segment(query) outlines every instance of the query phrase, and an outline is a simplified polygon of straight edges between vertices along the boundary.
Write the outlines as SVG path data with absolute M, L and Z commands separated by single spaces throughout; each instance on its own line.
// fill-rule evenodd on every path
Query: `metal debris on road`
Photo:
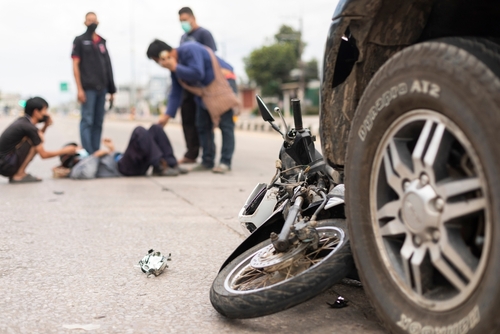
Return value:
M 338 296 L 337 300 L 333 303 L 326 303 L 332 308 L 343 308 L 348 306 L 348 300 L 345 300 L 342 296 Z
M 171 254 L 169 253 L 168 257 L 163 256 L 160 252 L 150 249 L 147 254 L 143 259 L 139 261 L 139 265 L 143 273 L 147 274 L 148 278 L 152 274 L 156 276 L 160 275 L 164 270 L 166 268 L 168 268 L 167 261 L 171 261 Z

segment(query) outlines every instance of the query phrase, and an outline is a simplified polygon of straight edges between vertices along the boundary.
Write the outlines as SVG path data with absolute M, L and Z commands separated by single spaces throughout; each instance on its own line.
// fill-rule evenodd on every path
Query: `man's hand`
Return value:
M 47 127 L 53 124 L 53 120 L 50 114 L 46 115 L 48 116 L 48 118 L 45 122 L 45 125 L 43 126 Z
M 53 124 L 53 121 L 50 115 L 51 114 L 47 114 L 48 117 L 46 121 L 45 121 L 43 126 L 41 130 L 42 133 L 45 133 L 46 129 L 51 125 Z
M 62 149 L 62 154 L 67 154 L 72 155 L 76 154 L 76 152 L 82 148 L 78 146 L 68 145 Z
M 159 62 L 161 66 L 168 69 L 173 72 L 175 72 L 177 65 L 177 60 L 169 55 L 170 56 L 166 56 L 160 57 Z
M 103 141 L 104 146 L 106 146 L 110 152 L 112 152 L 116 149 L 115 148 L 113 141 L 109 138 L 104 138 Z
M 83 103 L 87 102 L 86 101 L 86 98 L 85 91 L 83 90 L 78 90 L 77 96 L 78 102 Z
M 167 124 L 170 118 L 170 116 L 166 114 L 162 114 L 159 118 L 158 123 L 160 125 L 163 127 Z

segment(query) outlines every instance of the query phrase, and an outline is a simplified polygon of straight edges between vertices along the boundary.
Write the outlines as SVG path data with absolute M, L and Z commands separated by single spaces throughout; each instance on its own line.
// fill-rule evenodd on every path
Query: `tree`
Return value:
M 291 78 L 290 73 L 292 69 L 303 69 L 305 81 L 313 80 L 318 78 L 318 62 L 314 59 L 306 63 L 299 63 L 302 54 L 306 44 L 302 41 L 300 32 L 287 25 L 282 25 L 279 30 L 274 36 L 274 44 L 253 50 L 249 56 L 244 58 L 245 68 L 248 78 L 261 87 L 263 95 L 271 96 L 276 95 L 281 96 L 281 84 L 291 80 L 299 80 L 296 78 Z
M 293 46 L 289 43 L 277 43 L 272 45 L 253 50 L 249 57 L 244 59 L 245 69 L 249 78 L 257 83 L 262 89 L 262 94 L 267 96 L 274 95 L 281 95 L 280 85 L 288 79 L 290 71 L 297 66 L 297 56 Z
M 301 32 L 295 30 L 291 27 L 286 25 L 282 25 L 277 33 L 274 37 L 276 42 L 282 44 L 286 43 L 292 45 L 296 54 L 297 60 L 300 59 L 306 44 L 302 40 Z

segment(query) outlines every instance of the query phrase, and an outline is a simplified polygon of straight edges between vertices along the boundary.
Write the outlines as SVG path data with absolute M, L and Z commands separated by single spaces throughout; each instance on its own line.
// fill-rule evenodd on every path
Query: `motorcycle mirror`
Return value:
M 262 117 L 265 121 L 270 122 L 274 122 L 275 119 L 274 118 L 269 110 L 265 104 L 262 99 L 259 95 L 256 95 L 256 98 L 259 110 Z

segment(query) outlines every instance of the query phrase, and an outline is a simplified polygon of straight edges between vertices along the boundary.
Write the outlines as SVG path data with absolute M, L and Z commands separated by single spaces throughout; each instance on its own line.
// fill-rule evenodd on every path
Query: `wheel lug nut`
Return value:
M 434 230 L 432 233 L 432 238 L 434 242 L 438 242 L 440 238 L 440 231 L 438 230 Z
M 429 177 L 424 173 L 425 174 L 421 174 L 420 178 L 420 182 L 422 186 L 424 186 L 428 184 L 429 182 Z
M 420 246 L 422 243 L 422 239 L 421 237 L 417 235 L 417 236 L 414 237 L 414 243 L 418 246 Z
M 407 190 L 410 186 L 410 182 L 408 181 L 404 181 L 403 184 L 403 190 L 406 191 L 407 191 Z
M 445 202 L 444 201 L 442 198 L 438 197 L 435 201 L 435 206 L 436 210 L 441 211 L 444 209 Z

